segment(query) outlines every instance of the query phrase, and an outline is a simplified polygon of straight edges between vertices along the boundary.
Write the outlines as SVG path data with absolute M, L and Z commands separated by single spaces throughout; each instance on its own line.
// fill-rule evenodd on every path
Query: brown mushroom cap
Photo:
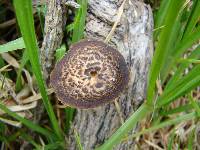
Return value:
M 50 76 L 50 83 L 54 90 L 58 98 L 62 103 L 72 107 L 81 108 L 92 108 L 114 100 L 115 98 L 119 97 L 127 85 L 129 77 L 128 69 L 125 61 L 122 55 L 118 51 L 104 43 L 103 42 L 90 39 L 86 39 L 79 42 L 71 46 L 69 52 L 57 63 Z

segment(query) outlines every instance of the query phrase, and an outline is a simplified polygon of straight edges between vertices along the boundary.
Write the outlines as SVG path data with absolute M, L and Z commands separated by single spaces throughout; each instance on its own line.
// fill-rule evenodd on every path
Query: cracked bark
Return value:
M 128 118 L 139 106 L 143 102 L 145 98 L 146 90 L 147 76 L 149 69 L 149 65 L 151 61 L 153 50 L 152 38 L 153 22 L 153 18 L 151 8 L 147 5 L 140 1 L 134 0 L 127 0 L 124 9 L 121 19 L 109 44 L 118 49 L 124 57 L 129 67 L 130 73 L 131 75 L 128 88 L 121 96 L 118 101 L 121 110 L 122 116 L 124 120 Z M 78 109 L 76 113 L 75 118 L 71 126 L 76 129 L 80 137 L 81 143 L 84 150 L 90 150 L 104 143 L 106 139 L 107 139 L 119 128 L 121 124 L 119 115 L 116 110 L 114 103 L 110 103 L 95 109 L 86 110 L 82 110 Z M 95 38 L 100 40 L 104 40 L 113 26 L 111 25 L 115 22 L 116 18 L 117 11 L 123 0 L 89 0 L 88 13 L 87 17 L 86 30 L 86 37 L 90 38 Z M 119 150 L 134 149 L 134 141 L 130 140 L 115 146 L 115 149 Z M 69 149 L 74 150 L 78 149 L 72 128 L 70 132 L 69 143 Z M 134 128 L 130 134 L 136 130 Z
M 46 3 L 47 7 L 47 10 L 45 18 L 45 25 L 44 30 L 45 34 L 44 39 L 42 44 L 42 48 L 40 50 L 40 61 L 42 65 L 43 77 L 44 75 L 45 80 L 48 80 L 50 72 L 52 68 L 53 59 L 54 59 L 55 50 L 61 46 L 62 41 L 64 33 L 64 29 L 66 22 L 66 8 L 65 3 L 64 5 L 65 0 L 51 0 Z

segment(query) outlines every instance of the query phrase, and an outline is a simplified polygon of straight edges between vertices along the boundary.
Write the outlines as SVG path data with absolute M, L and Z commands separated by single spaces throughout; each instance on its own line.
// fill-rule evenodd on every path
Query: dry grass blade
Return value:
M 9 65 L 14 67 L 15 68 L 19 69 L 20 67 L 20 66 L 16 59 L 8 53 L 2 53 L 1 55 L 2 57 Z M 33 82 L 32 78 L 30 74 L 26 69 L 22 69 L 26 76 L 28 83 L 29 86 L 33 94 L 37 94 L 36 93 L 33 88 Z
M 145 140 L 146 143 L 156 149 L 161 150 L 165 150 L 163 149 L 157 145 L 147 140 Z
M 108 43 L 112 36 L 116 28 L 118 23 L 120 22 L 121 16 L 122 16 L 124 7 L 126 0 L 124 0 L 120 7 L 119 7 L 117 15 L 117 18 L 111 30 L 106 38 L 104 42 L 107 43 Z
M 121 110 L 118 102 L 117 101 L 117 100 L 114 101 L 116 109 L 119 115 L 121 123 L 122 125 L 124 123 L 124 119 L 123 119 Z
M 4 79 L 3 75 L 1 73 L 0 76 L 1 81 L 4 81 L 3 86 L 2 86 L 7 93 L 9 93 L 9 95 L 11 95 L 14 100 L 19 104 L 21 104 L 21 101 L 17 98 L 19 98 L 18 94 L 15 93 L 15 90 L 13 85 L 12 87 L 9 81 L 10 81 L 10 80 L 6 78 Z M 7 65 L 0 69 L 3 71 L 9 66 L 13 66 L 15 68 L 19 69 L 19 65 L 20 66 L 16 59 L 8 53 L 3 53 L 1 54 L 2 58 L 10 65 Z M 28 85 L 31 90 L 34 96 L 35 94 L 36 96 L 36 92 L 34 91 L 33 84 L 33 80 L 29 72 L 25 69 L 23 69 L 24 72 L 26 76 L 27 82 L 28 80 Z
M 32 109 L 36 107 L 37 105 L 37 101 L 31 103 L 30 104 L 24 105 L 19 105 L 11 106 L 7 106 L 7 108 L 14 112 L 22 111 Z M 0 110 L 0 115 L 4 114 L 6 112 L 1 112 Z
M 2 53 L 1 55 L 4 60 L 10 65 L 16 68 L 19 68 L 21 66 L 19 64 L 14 57 L 13 57 L 8 53 Z
M 30 96 L 31 92 L 30 87 L 29 87 L 25 85 L 23 89 L 18 93 L 17 94 L 17 99 L 21 100 L 19 101 L 21 102 L 26 98 Z
M 14 18 L 12 19 L 11 19 L 7 21 L 0 24 L 0 29 L 7 28 L 7 27 L 12 25 L 16 23 L 16 19 Z
M 24 104 L 36 101 L 42 98 L 41 94 L 39 93 L 33 96 L 31 96 L 23 100 L 22 103 Z M 51 94 L 55 91 L 52 89 L 47 89 L 48 96 L 49 95 Z
M 6 71 L 4 72 L 9 71 L 6 69 L 12 65 L 5 65 L 4 67 L 0 68 L 0 73 Z
M 18 99 L 17 99 L 15 91 L 13 86 L 11 85 L 13 84 L 12 81 L 5 77 L 0 73 L 0 86 L 1 84 L 0 90 L 4 89 L 6 93 L 7 93 L 18 103 L 19 103 Z
M 35 95 L 37 93 L 34 91 L 33 84 L 33 80 L 30 74 L 27 70 L 23 69 L 24 72 L 26 76 L 28 82 L 28 86 L 29 86 L 33 94 Z
M 4 122 L 5 123 L 13 126 L 18 127 L 20 128 L 22 125 L 20 122 L 7 119 L 0 117 L 0 121 Z
M 154 29 L 153 28 L 153 32 L 158 31 L 156 30 L 160 30 L 166 26 L 164 25 L 161 26 Z
M 156 86 L 158 90 L 158 94 L 161 95 L 163 92 L 162 85 L 160 80 L 156 80 Z

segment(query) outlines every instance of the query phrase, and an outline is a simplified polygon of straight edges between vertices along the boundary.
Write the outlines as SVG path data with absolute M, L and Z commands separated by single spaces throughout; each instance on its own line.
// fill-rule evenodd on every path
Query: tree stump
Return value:
M 91 150 L 102 144 L 119 128 L 122 123 L 122 120 L 126 120 L 139 106 L 145 99 L 146 94 L 147 76 L 153 52 L 153 42 L 152 38 L 153 22 L 153 15 L 150 6 L 147 5 L 140 1 L 134 0 L 126 0 L 124 7 L 124 11 L 121 17 L 121 19 L 109 43 L 110 45 L 119 50 L 124 57 L 129 67 L 130 75 L 129 85 L 127 90 L 123 94 L 117 101 L 120 108 L 120 113 L 117 111 L 114 103 L 110 103 L 100 107 L 93 109 L 84 110 L 78 109 L 75 116 L 70 133 L 69 148 L 70 150 L 74 150 L 78 149 L 74 135 L 74 128 L 78 133 L 84 150 Z M 86 28 L 86 38 L 94 38 L 100 40 L 104 40 L 110 31 L 117 17 L 118 10 L 123 1 L 121 0 L 89 0 L 88 5 L 88 10 Z M 119 150 L 134 149 L 134 141 L 130 140 L 115 146 L 115 149 Z M 134 132 L 134 128 L 130 134 Z

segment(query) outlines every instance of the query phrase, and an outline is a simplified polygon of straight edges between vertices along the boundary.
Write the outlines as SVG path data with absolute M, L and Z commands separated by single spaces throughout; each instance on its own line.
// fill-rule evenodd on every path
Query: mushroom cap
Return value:
M 122 55 L 115 49 L 109 46 L 103 42 L 90 39 L 86 39 L 72 45 L 70 49 L 66 55 L 56 64 L 50 76 L 50 83 L 55 91 L 57 97 L 63 104 L 71 107 L 82 108 L 93 108 L 114 100 L 115 98 L 119 97 L 128 84 L 129 76 L 129 72 L 125 61 Z

